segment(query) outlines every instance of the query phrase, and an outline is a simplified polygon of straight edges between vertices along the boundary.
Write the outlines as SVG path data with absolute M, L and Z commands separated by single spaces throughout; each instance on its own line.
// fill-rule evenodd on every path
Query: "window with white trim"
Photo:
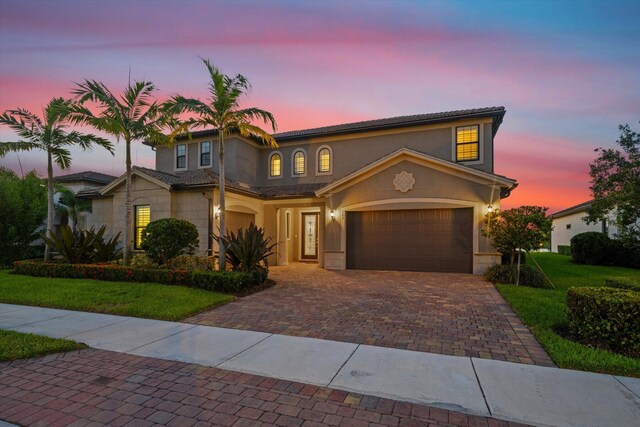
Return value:
M 327 173 L 331 171 L 331 153 L 328 147 L 323 147 L 318 152 L 318 156 L 317 160 L 318 162 L 317 167 L 317 171 L 321 173 Z
M 205 141 L 200 143 L 200 166 L 210 166 L 211 164 L 211 142 L 209 141 Z
M 479 160 L 480 151 L 479 132 L 479 125 L 473 125 L 471 126 L 461 126 L 456 128 L 456 161 L 460 162 L 465 161 L 475 161 Z
M 272 177 L 278 177 L 282 176 L 282 159 L 280 154 L 278 153 L 274 153 L 270 155 L 269 166 L 269 176 Z
M 298 150 L 294 152 L 293 159 L 293 175 L 304 175 L 306 168 L 305 154 L 303 150 Z
M 150 222 L 150 205 L 135 205 L 134 217 L 135 230 L 134 247 L 135 249 L 139 249 L 142 241 L 142 232 Z
M 187 157 L 187 148 L 186 144 L 181 144 L 176 146 L 175 150 L 176 158 L 175 168 L 178 169 L 186 169 L 187 167 L 186 159 Z

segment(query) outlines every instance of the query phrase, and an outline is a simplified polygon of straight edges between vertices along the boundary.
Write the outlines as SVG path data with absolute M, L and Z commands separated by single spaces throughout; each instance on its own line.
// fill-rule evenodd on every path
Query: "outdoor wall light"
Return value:
M 333 210 L 331 210 L 330 213 L 331 220 L 334 221 L 336 220 L 335 213 L 335 211 Z
M 220 209 L 219 206 L 214 206 L 214 215 L 216 219 L 219 218 L 220 213 Z
M 493 212 L 494 209 L 492 205 L 489 205 L 488 207 L 488 211 L 489 213 Z

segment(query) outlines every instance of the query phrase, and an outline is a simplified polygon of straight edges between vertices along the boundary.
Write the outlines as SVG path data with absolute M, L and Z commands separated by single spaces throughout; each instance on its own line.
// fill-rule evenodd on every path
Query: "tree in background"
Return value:
M 483 235 L 492 239 L 492 243 L 496 250 L 510 255 L 510 265 L 513 266 L 517 255 L 518 267 L 518 279 L 519 277 L 520 258 L 522 250 L 527 253 L 532 250 L 537 249 L 547 240 L 552 228 L 552 221 L 546 214 L 548 208 L 536 206 L 523 206 L 503 211 L 496 210 L 485 215 Z
M 34 170 L 21 179 L 12 171 L 0 166 L 0 266 L 9 265 L 14 261 L 42 255 L 41 251 L 38 255 L 34 251 L 43 248 L 30 246 L 33 241 L 38 238 L 38 231 L 47 216 L 47 189 L 43 181 Z
M 256 108 L 240 108 L 239 103 L 241 97 L 249 91 L 250 85 L 247 79 L 239 74 L 233 77 L 224 74 L 207 60 L 203 59 L 209 73 L 209 95 L 206 101 L 191 99 L 176 95 L 166 103 L 167 109 L 174 115 L 182 113 L 189 113 L 196 116 L 182 123 L 181 129 L 214 129 L 218 132 L 219 152 L 219 187 L 220 195 L 219 236 L 218 240 L 219 250 L 220 269 L 224 271 L 226 256 L 223 238 L 226 232 L 224 147 L 225 137 L 235 132 L 245 137 L 254 137 L 273 148 L 279 146 L 274 138 L 266 131 L 251 122 L 258 120 L 269 125 L 274 132 L 276 128 L 275 119 L 270 112 Z
M 88 125 L 99 131 L 112 135 L 119 141 L 124 139 L 126 155 L 126 168 L 124 228 L 123 238 L 124 242 L 123 255 L 125 265 L 129 265 L 131 257 L 132 235 L 132 214 L 131 181 L 132 175 L 131 150 L 131 142 L 147 140 L 155 145 L 169 144 L 170 138 L 162 132 L 170 118 L 162 112 L 161 106 L 153 96 L 157 89 L 153 83 L 144 81 L 129 83 L 122 94 L 117 98 L 103 83 L 92 80 L 86 80 L 74 90 L 78 103 L 72 105 L 70 111 L 70 118 L 74 123 Z M 97 111 L 96 113 L 87 107 L 86 103 L 91 103 Z
M 620 239 L 631 244 L 637 244 L 640 239 L 640 135 L 632 131 L 629 125 L 619 125 L 621 134 L 617 142 L 621 149 L 609 149 L 599 148 L 594 150 L 600 154 L 590 166 L 591 185 L 590 187 L 594 201 L 588 211 L 587 221 L 593 223 L 608 219 L 612 214 L 615 218 L 613 222 L 617 226 Z
M 68 132 L 64 131 L 68 124 L 67 112 L 72 102 L 61 98 L 53 98 L 43 110 L 43 118 L 23 109 L 9 110 L 0 115 L 0 123 L 9 127 L 22 139 L 18 141 L 6 142 L 0 142 L 0 157 L 4 157 L 9 152 L 29 151 L 37 149 L 47 152 L 47 189 L 48 193 L 47 230 L 53 230 L 54 203 L 53 161 L 62 169 L 67 169 L 71 164 L 71 155 L 69 148 L 76 145 L 84 149 L 91 148 L 94 144 L 106 148 L 113 154 L 112 144 L 106 139 L 90 134 L 86 134 L 75 131 Z M 50 259 L 50 246 L 46 244 L 44 258 L 46 262 Z
M 92 203 L 88 200 L 79 199 L 73 191 L 63 186 L 57 187 L 57 193 L 59 193 L 59 201 L 56 205 L 56 210 L 61 214 L 67 216 L 71 228 L 74 233 L 77 231 L 77 224 L 80 213 L 85 212 L 91 212 Z

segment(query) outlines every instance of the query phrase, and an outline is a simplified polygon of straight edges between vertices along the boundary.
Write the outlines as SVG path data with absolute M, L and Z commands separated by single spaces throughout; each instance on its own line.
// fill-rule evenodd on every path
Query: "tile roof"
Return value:
M 279 142 L 315 137 L 367 131 L 379 129 L 383 129 L 422 125 L 422 124 L 435 123 L 467 118 L 490 117 L 494 117 L 493 135 L 495 135 L 499 127 L 506 112 L 505 107 L 501 106 L 495 107 L 488 107 L 460 110 L 423 114 L 409 115 L 347 123 L 314 128 L 290 131 L 273 134 L 273 137 Z M 216 131 L 212 129 L 191 132 L 191 138 L 197 138 L 216 135 Z M 150 145 L 146 140 L 145 144 Z
M 76 173 L 63 175 L 54 177 L 54 180 L 58 182 L 66 182 L 83 181 L 94 182 L 100 184 L 107 184 L 118 178 L 114 176 L 106 174 L 92 171 L 84 171 Z
M 590 206 L 593 200 L 589 200 L 589 201 L 581 203 L 565 209 L 561 210 L 550 215 L 551 218 L 560 218 L 574 213 L 586 211 Z
M 178 172 L 174 174 L 138 166 L 134 166 L 133 171 L 137 170 L 151 177 L 168 185 L 174 189 L 184 189 L 192 187 L 209 186 L 217 186 L 219 181 L 218 175 L 208 169 L 200 169 L 192 171 Z M 245 183 L 230 180 L 226 180 L 226 188 L 255 196 L 267 198 L 292 197 L 313 196 L 315 191 L 327 184 L 311 184 L 259 187 L 251 186 Z M 78 192 L 78 196 L 91 197 L 95 197 L 99 196 L 100 188 L 84 190 Z
M 335 125 L 309 129 L 289 131 L 275 134 L 274 136 L 277 140 L 296 139 L 305 137 L 331 135 L 341 133 L 357 131 L 366 131 L 375 129 L 416 125 L 432 122 L 484 115 L 502 115 L 506 112 L 504 107 L 487 107 L 482 108 L 423 114 L 402 116 Z

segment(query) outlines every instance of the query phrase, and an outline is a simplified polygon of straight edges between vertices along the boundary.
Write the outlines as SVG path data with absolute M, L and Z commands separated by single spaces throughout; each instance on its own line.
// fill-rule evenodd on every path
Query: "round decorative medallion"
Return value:
M 415 179 L 413 178 L 413 174 L 404 171 L 396 175 L 393 182 L 395 189 L 403 193 L 408 191 L 412 189 L 415 183 Z

